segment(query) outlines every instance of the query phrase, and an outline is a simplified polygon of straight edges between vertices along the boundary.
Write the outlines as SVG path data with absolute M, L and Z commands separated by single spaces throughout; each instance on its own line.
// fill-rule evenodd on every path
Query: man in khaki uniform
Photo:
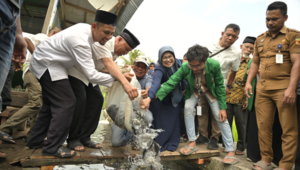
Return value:
M 259 36 L 255 42 L 254 49 L 253 61 L 250 67 L 249 73 L 245 88 L 245 94 L 249 97 L 248 92 L 252 94 L 251 82 L 257 73 L 259 65 L 261 63 L 260 74 L 260 79 L 257 85 L 256 101 L 255 101 L 257 121 L 259 132 L 259 142 L 262 160 L 253 165 L 255 169 L 273 169 L 270 164 L 273 159 L 272 142 L 272 129 L 276 106 L 279 113 L 279 118 L 283 132 L 282 139 L 282 146 L 283 156 L 279 164 L 279 169 L 283 169 L 290 170 L 294 163 L 296 154 L 298 139 L 298 128 L 296 106 L 295 102 L 297 85 L 300 75 L 300 32 L 292 29 L 287 28 L 284 24 L 288 17 L 287 14 L 287 5 L 283 2 L 276 1 L 270 4 L 267 10 L 266 22 L 268 29 L 268 31 Z

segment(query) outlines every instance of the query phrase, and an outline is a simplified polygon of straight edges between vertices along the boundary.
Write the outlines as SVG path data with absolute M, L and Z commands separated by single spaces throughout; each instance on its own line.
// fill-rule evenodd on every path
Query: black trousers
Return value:
M 76 99 L 71 87 L 69 80 L 65 79 L 56 81 L 52 81 L 48 69 L 44 74 L 39 81 L 42 88 L 43 104 L 38 117 L 32 129 L 31 128 L 31 133 L 27 142 L 27 147 L 32 147 L 40 145 L 44 140 L 47 136 L 47 140 L 43 147 L 43 152 L 50 153 L 55 153 L 58 149 L 65 141 L 67 137 L 71 124 L 74 112 L 76 101 Z
M 255 102 L 253 102 L 253 105 L 252 110 L 249 114 L 248 124 L 247 139 L 247 157 L 251 159 L 253 162 L 257 162 L 261 160 L 260 149 L 258 139 L 258 129 L 256 116 L 255 109 Z M 273 160 L 272 162 L 279 166 L 279 162 L 283 156 L 282 151 L 282 139 L 281 141 L 282 131 L 281 126 L 279 121 L 278 112 L 276 108 L 276 111 L 273 126 L 273 137 L 272 142 L 273 156 Z M 254 101 L 255 99 L 255 92 L 254 94 Z
M 296 103 L 297 101 L 297 105 L 298 121 L 298 145 L 297 154 L 295 162 L 295 170 L 300 170 L 300 95 L 297 95 L 297 99 Z
M 246 139 L 246 133 L 248 114 L 248 109 L 246 110 L 242 110 L 243 106 L 242 105 L 232 104 L 227 103 L 227 110 L 226 108 L 227 117 L 229 124 L 232 130 L 233 116 L 235 116 L 235 122 L 238 134 L 237 150 L 242 151 L 242 153 L 245 149 Z
M 90 136 L 94 133 L 97 128 L 104 100 L 100 89 L 98 85 L 94 87 L 91 83 L 87 86 L 80 80 L 74 77 L 69 76 L 69 80 L 76 98 L 76 105 L 74 114 L 67 142 L 75 141 L 78 140 L 84 142 L 90 140 Z
M 12 102 L 11 93 L 12 82 L 14 74 L 14 67 L 12 62 L 10 68 L 10 69 L 7 76 L 3 89 L 1 93 L 2 103 L 2 111 L 6 110 L 7 106 Z

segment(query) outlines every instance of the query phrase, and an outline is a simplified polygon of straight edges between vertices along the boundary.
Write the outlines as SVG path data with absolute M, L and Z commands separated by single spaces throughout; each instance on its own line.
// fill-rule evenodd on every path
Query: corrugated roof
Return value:
M 125 27 L 129 21 L 136 11 L 143 1 L 144 0 L 129 0 L 122 9 L 119 15 L 116 27 L 115 35 L 119 35 Z
M 110 12 L 116 7 L 117 7 L 117 6 L 119 2 L 118 0 L 88 0 L 89 3 L 97 10 L 99 9 Z

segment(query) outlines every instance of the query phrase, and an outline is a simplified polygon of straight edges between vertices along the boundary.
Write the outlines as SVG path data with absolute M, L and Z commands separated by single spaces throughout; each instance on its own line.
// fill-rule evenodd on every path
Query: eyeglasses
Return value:
M 167 57 L 163 57 L 162 60 L 166 60 L 171 59 L 174 57 L 172 56 L 165 56 Z
M 201 69 L 201 68 L 203 65 L 198 66 L 200 65 L 196 66 L 192 66 L 188 64 L 188 67 L 191 69 L 195 69 L 193 68 L 197 69 Z

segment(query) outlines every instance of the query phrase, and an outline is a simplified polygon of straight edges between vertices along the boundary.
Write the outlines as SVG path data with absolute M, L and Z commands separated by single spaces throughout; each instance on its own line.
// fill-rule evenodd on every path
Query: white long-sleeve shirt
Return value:
M 36 49 L 33 54 L 30 66 L 30 70 L 39 80 L 48 68 L 52 81 L 56 81 L 64 79 L 68 79 L 68 75 L 67 68 L 71 67 L 76 66 L 80 69 L 89 82 L 92 83 L 107 86 L 111 86 L 114 80 L 112 76 L 108 74 L 102 73 L 96 70 L 94 62 L 92 58 L 92 54 L 91 47 L 94 42 L 92 37 L 91 26 L 88 24 L 84 24 L 80 23 L 70 27 L 58 33 L 42 42 Z
M 102 63 L 102 58 L 109 58 L 113 59 L 115 43 L 115 37 L 114 37 L 108 41 L 107 42 L 105 45 L 101 45 L 97 42 L 92 45 L 92 58 L 93 58 L 96 70 L 100 71 L 105 68 L 106 68 L 103 62 Z M 87 86 L 88 86 L 89 82 L 87 78 L 84 76 L 82 72 L 78 66 L 75 66 L 67 69 L 69 75 L 76 78 L 80 80 Z M 97 84 L 93 84 L 94 87 Z

